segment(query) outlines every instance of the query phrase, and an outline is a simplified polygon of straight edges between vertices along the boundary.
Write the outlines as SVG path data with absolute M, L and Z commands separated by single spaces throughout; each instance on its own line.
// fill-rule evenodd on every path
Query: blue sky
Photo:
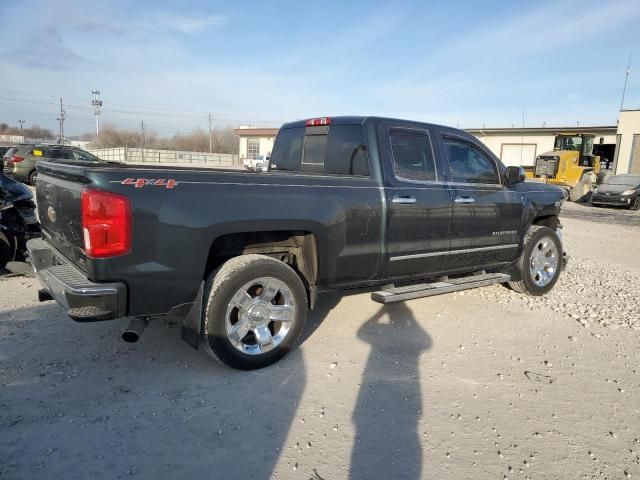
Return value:
M 57 97 L 63 96 L 67 109 L 66 131 L 71 135 L 93 130 L 94 120 L 90 106 L 91 89 L 100 88 L 104 105 L 102 121 L 135 128 L 144 119 L 145 125 L 163 135 L 207 126 L 207 112 L 211 112 L 217 125 L 277 126 L 285 121 L 319 115 L 368 114 L 402 117 L 465 127 L 521 125 L 524 107 L 526 126 L 543 126 L 615 124 L 629 53 L 635 49 L 625 108 L 640 108 L 640 1 L 463 2 L 285 1 L 274 2 L 168 1 L 0 0 L 0 121 L 15 124 L 19 118 L 56 130 Z

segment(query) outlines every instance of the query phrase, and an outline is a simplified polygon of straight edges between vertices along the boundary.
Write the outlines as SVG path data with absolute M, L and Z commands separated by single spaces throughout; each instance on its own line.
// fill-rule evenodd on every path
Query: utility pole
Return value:
M 523 129 L 521 133 L 521 146 L 520 161 L 521 159 L 520 165 L 524 164 L 523 163 L 523 156 L 524 142 L 524 138 L 525 118 L 526 106 L 523 107 L 522 116 L 522 129 Z
M 212 117 L 210 113 L 209 114 L 208 118 L 209 132 L 209 153 L 212 153 Z
M 60 100 L 60 114 L 58 118 L 57 119 L 59 122 L 59 144 L 63 145 L 64 143 L 64 127 L 65 111 L 63 107 L 63 101 L 61 97 Z
M 629 57 L 627 68 L 625 74 L 625 80 L 623 89 L 621 103 L 620 108 L 621 112 L 623 109 L 626 90 L 627 89 L 628 79 L 630 72 L 630 67 L 632 55 L 632 52 L 630 52 Z
M 145 141 L 144 126 L 144 122 L 142 119 L 141 124 L 141 130 L 142 148 L 141 152 L 142 158 L 142 162 L 144 162 L 144 155 Z
M 23 133 L 23 124 L 27 122 L 24 120 L 18 120 L 18 122 L 20 125 L 20 134 L 22 137 Z
M 100 110 L 103 104 L 103 102 L 99 99 L 100 91 L 96 89 L 92 90 L 93 97 L 91 103 L 94 108 L 94 114 L 96 118 L 96 141 L 98 141 L 99 135 L 99 122 Z

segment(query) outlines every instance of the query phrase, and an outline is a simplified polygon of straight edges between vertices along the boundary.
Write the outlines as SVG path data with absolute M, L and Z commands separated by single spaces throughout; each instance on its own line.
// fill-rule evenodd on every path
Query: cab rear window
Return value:
M 277 171 L 327 175 L 368 176 L 369 172 L 367 150 L 363 127 L 359 125 L 333 125 L 328 126 L 296 127 L 280 131 L 275 143 L 271 159 L 270 169 Z

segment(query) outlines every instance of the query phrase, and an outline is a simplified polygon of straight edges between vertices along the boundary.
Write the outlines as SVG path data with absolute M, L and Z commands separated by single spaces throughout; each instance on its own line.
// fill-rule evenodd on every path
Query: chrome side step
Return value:
M 376 302 L 384 304 L 448 293 L 496 284 L 500 283 L 504 283 L 510 280 L 510 275 L 501 273 L 492 273 L 478 272 L 478 273 L 463 277 L 449 279 L 445 277 L 437 281 L 400 287 L 389 286 L 382 289 L 371 294 L 371 299 Z

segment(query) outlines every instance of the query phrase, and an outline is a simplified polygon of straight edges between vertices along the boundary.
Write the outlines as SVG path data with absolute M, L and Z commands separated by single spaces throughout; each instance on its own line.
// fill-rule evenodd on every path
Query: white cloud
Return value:
M 159 32 L 168 31 L 176 31 L 185 34 L 193 34 L 205 31 L 214 28 L 218 28 L 227 25 L 229 21 L 229 17 L 222 15 L 206 15 L 202 16 L 194 15 L 176 15 L 172 13 L 164 11 L 157 11 L 152 13 L 142 21 L 136 21 L 134 26 L 147 30 L 151 30 Z

